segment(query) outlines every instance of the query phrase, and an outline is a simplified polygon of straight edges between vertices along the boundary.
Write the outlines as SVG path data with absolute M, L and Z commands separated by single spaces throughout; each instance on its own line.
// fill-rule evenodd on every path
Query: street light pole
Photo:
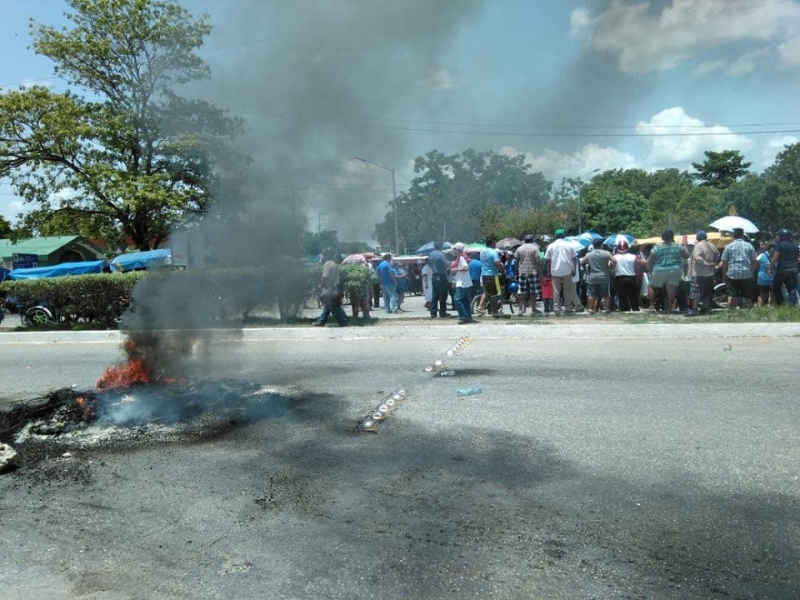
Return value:
M 577 177 L 578 187 L 577 200 L 578 198 L 578 235 L 582 234 L 582 204 L 581 177 L 593 174 L 600 171 L 600 167 L 595 169 Z
M 392 181 L 393 203 L 392 203 L 394 222 L 395 244 L 395 255 L 399 255 L 399 237 L 398 214 L 398 210 L 396 194 L 395 172 L 395 168 L 390 168 L 382 164 L 359 157 L 354 157 L 354 159 L 374 166 L 390 172 L 392 176 Z

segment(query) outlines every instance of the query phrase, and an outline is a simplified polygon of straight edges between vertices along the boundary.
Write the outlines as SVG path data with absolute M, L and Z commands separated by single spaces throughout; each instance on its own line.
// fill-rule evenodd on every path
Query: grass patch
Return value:
M 734 323 L 751 322 L 800 322 L 800 306 L 793 306 L 783 305 L 779 307 L 757 307 L 750 310 L 728 310 L 718 311 L 704 319 L 710 322 L 730 322 Z

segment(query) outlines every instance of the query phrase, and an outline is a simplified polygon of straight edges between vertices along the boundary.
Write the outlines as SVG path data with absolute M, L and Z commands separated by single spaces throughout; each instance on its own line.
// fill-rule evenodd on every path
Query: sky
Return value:
M 183 93 L 206 98 L 246 119 L 248 131 L 239 142 L 267 174 L 264 195 L 276 202 L 298 201 L 308 218 L 308 229 L 336 229 L 340 239 L 369 241 L 376 222 L 382 221 L 392 197 L 392 168 L 398 193 L 408 187 L 415 158 L 433 150 L 454 154 L 471 148 L 511 154 L 524 153 L 532 168 L 555 182 L 564 177 L 590 178 L 597 169 L 689 169 L 709 150 L 739 149 L 760 173 L 784 146 L 800 140 L 800 0 L 473 0 L 376 2 L 367 0 L 185 0 L 181 3 L 196 15 L 207 13 L 214 29 L 200 52 L 212 69 L 212 79 L 190 86 Z M 61 0 L 0 0 L 0 89 L 11 89 L 35 83 L 63 91 L 64 83 L 52 77 L 52 64 L 29 49 L 28 18 L 60 27 L 67 4 Z M 25 207 L 6 182 L 0 182 L 0 214 L 13 222 Z M 360 156 L 385 168 L 355 159 Z

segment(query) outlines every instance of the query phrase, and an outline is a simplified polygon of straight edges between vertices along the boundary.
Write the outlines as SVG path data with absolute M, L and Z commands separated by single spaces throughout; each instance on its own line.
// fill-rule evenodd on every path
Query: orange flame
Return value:
M 151 380 L 150 365 L 144 358 L 131 358 L 125 363 L 121 365 L 106 368 L 96 383 L 96 388 L 101 389 L 127 388 L 136 383 L 146 383 Z
M 90 421 L 94 416 L 94 412 L 92 407 L 86 398 L 82 396 L 76 398 L 75 402 L 78 408 L 82 410 L 82 417 L 84 421 Z

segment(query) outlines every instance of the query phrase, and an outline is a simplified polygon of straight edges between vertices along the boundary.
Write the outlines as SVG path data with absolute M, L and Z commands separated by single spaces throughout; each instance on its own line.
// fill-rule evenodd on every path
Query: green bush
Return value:
M 369 287 L 371 284 L 369 270 L 366 265 L 351 264 L 347 265 L 340 265 L 339 269 L 340 273 L 340 280 L 345 296 L 349 303 L 356 304 L 360 303 L 363 299 L 368 297 L 369 291 Z
M 129 305 L 134 286 L 142 279 L 143 274 L 139 272 L 131 273 L 95 274 L 31 280 L 7 281 L 0 284 L 0 294 L 7 298 L 13 298 L 21 310 L 39 304 L 43 304 L 55 309 L 59 314 L 63 323 L 69 325 L 80 322 L 107 327 L 114 327 Z

